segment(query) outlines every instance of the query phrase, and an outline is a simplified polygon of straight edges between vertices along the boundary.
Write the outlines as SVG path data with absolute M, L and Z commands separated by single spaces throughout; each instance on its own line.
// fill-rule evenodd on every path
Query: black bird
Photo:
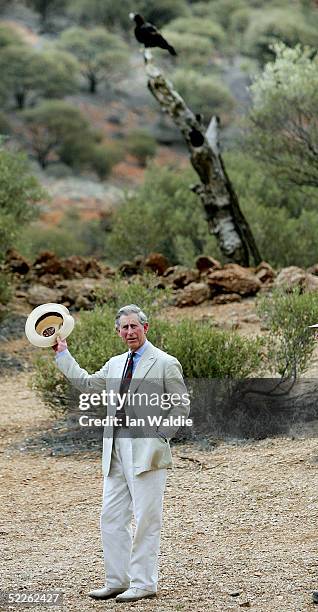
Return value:
M 175 50 L 165 39 L 153 24 L 146 22 L 143 17 L 139 14 L 130 13 L 130 18 L 135 21 L 136 26 L 134 30 L 135 36 L 139 43 L 144 44 L 145 48 L 150 48 L 158 47 L 163 49 L 167 49 L 171 55 L 176 56 L 177 54 Z

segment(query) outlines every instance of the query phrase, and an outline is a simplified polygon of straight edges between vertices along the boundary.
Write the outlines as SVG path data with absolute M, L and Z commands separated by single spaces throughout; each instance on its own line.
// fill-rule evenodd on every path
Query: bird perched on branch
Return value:
M 130 13 L 130 18 L 135 21 L 136 26 L 134 30 L 135 36 L 138 42 L 142 44 L 147 48 L 152 48 L 156 47 L 168 50 L 171 55 L 176 56 L 177 54 L 174 48 L 167 41 L 161 34 L 153 24 L 146 22 L 140 14 Z

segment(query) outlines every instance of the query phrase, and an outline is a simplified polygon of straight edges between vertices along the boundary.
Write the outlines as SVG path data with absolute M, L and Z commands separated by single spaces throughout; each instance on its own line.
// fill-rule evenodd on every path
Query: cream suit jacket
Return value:
M 129 390 L 131 394 L 137 392 L 141 394 L 149 391 L 149 381 L 156 381 L 156 390 L 160 393 L 176 393 L 180 398 L 187 394 L 187 389 L 183 380 L 181 366 L 177 359 L 157 348 L 149 342 L 137 364 L 131 381 Z M 106 389 L 108 394 L 111 390 L 118 394 L 123 371 L 129 352 L 110 358 L 100 370 L 91 375 L 84 369 L 80 367 L 68 350 L 57 358 L 57 366 L 73 385 L 83 393 L 100 392 Z M 171 451 L 168 438 L 158 437 L 142 437 L 132 438 L 132 446 L 134 474 L 138 475 L 146 471 L 162 468 L 169 468 L 173 467 Z M 110 467 L 113 441 L 113 426 L 109 425 L 104 429 L 102 467 L 104 476 L 108 475 Z M 164 416 L 183 416 L 187 418 L 190 410 L 189 401 L 184 401 L 169 409 Z M 116 406 L 107 406 L 107 414 L 116 416 Z M 160 407 L 151 408 L 152 413 L 158 415 L 162 414 Z M 138 409 L 134 409 L 137 417 Z M 165 429 L 158 427 L 158 431 Z

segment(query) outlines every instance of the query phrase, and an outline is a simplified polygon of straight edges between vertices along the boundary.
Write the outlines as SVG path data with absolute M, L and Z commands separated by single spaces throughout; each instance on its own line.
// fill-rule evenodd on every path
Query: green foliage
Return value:
M 58 257 L 67 257 L 71 255 L 94 256 L 100 257 L 105 237 L 105 229 L 101 220 L 97 219 L 89 220 L 90 221 L 81 219 L 76 211 L 70 209 L 56 226 L 48 225 L 42 222 L 35 222 L 23 228 L 16 242 L 16 248 L 22 255 L 31 260 L 35 259 L 41 251 L 46 250 L 54 251 Z
M 9 275 L 5 273 L 0 271 L 0 304 L 2 305 L 6 305 L 10 300 L 12 296 L 12 289 L 10 280 Z M 1 220 L 0 218 L 0 222 L 1 224 Z
M 100 82 L 107 82 L 107 86 L 111 87 L 112 83 L 112 79 L 125 75 L 129 69 L 129 55 L 127 46 L 120 37 L 107 31 L 104 27 L 99 27 L 89 30 L 85 28 L 77 27 L 73 27 L 64 31 L 60 37 L 59 46 L 64 49 L 75 55 L 80 64 L 82 73 L 88 81 L 90 93 L 95 93 Z
M 318 213 L 316 209 L 316 195 L 314 189 L 289 189 L 285 181 L 277 182 L 268 169 L 256 159 L 245 154 L 240 150 L 224 153 L 225 164 L 239 198 L 241 207 L 251 227 L 254 236 L 263 258 L 275 267 L 294 265 L 306 267 L 317 261 L 316 237 L 318 229 Z
M 146 255 L 152 251 L 158 251 L 166 255 L 172 263 L 182 263 L 186 265 L 191 265 L 195 256 L 203 252 L 216 255 L 218 251 L 216 245 L 215 238 L 209 234 L 201 203 L 197 197 L 189 188 L 196 178 L 193 171 L 182 171 L 171 168 L 160 168 L 154 165 L 146 170 L 144 183 L 132 197 L 126 196 L 122 204 L 115 210 L 112 222 L 112 230 L 108 235 L 105 248 L 105 257 L 115 262 L 120 262 L 125 258 L 129 259 L 138 255 Z
M 211 41 L 207 38 L 192 34 L 184 34 L 177 32 L 164 30 L 163 34 L 172 46 L 177 50 L 178 56 L 178 64 L 193 68 L 201 68 L 211 63 L 214 50 Z
M 166 331 L 164 346 L 164 350 L 175 356 L 181 363 L 186 378 L 232 378 L 239 379 L 248 377 L 260 370 L 262 357 L 262 343 L 260 339 L 252 340 L 244 338 L 237 334 L 230 332 L 216 330 L 209 322 L 195 322 L 185 319 L 174 325 L 170 325 Z
M 185 1 L 183 0 L 160 0 L 160 3 L 156 0 L 136 0 L 134 7 L 134 11 L 142 14 L 148 22 L 149 21 L 155 24 L 157 28 L 159 28 L 176 18 L 190 16 L 190 12 Z
M 7 135 L 11 133 L 12 129 L 12 128 L 11 124 L 6 114 L 1 111 L 0 112 L 0 136 L 3 135 Z
M 26 0 L 27 4 L 37 12 L 38 12 L 41 18 L 42 26 L 45 27 L 49 18 L 65 7 L 66 0 Z
M 15 100 L 17 108 L 22 109 L 29 102 L 34 101 L 34 97 L 62 97 L 67 94 L 72 93 L 77 90 L 77 82 L 76 77 L 78 70 L 76 61 L 68 54 L 56 51 L 47 51 L 40 53 L 26 46 L 13 44 L 0 49 L 0 71 L 2 76 L 0 88 L 1 95 L 9 102 L 12 96 Z
M 246 53 L 257 59 L 262 64 L 274 59 L 274 54 L 271 45 L 276 42 L 280 41 L 291 47 L 299 43 L 316 47 L 318 43 L 318 34 L 316 29 L 306 22 L 302 13 L 295 10 L 291 10 L 270 8 L 260 11 L 256 11 L 250 15 L 250 22 L 245 34 L 244 41 Z
M 157 146 L 155 138 L 146 130 L 141 129 L 137 129 L 130 132 L 128 135 L 126 143 L 128 152 L 137 158 L 141 165 L 145 165 L 148 159 L 155 156 Z
M 261 160 L 270 165 L 273 174 L 286 180 L 295 185 L 314 187 L 318 187 L 318 160 L 316 152 L 318 148 L 318 59 L 316 54 L 312 60 L 313 51 L 309 49 L 303 50 L 299 45 L 292 49 L 278 43 L 274 48 L 276 55 L 275 63 L 267 64 L 261 76 L 257 78 L 251 88 L 253 99 L 253 106 L 250 113 L 250 134 L 247 139 L 247 145 L 250 151 Z
M 172 76 L 172 80 L 175 88 L 178 92 L 185 100 L 186 103 L 194 113 L 202 113 L 208 123 L 212 115 L 221 115 L 223 125 L 227 123 L 235 104 L 234 100 L 228 88 L 221 83 L 216 77 L 202 76 L 193 70 L 177 69 Z
M 8 25 L 0 24 L 0 50 L 8 46 L 12 45 L 16 46 L 19 45 L 24 46 L 25 44 L 23 40 L 19 34 L 15 30 L 15 29 Z
M 28 110 L 22 113 L 28 127 L 29 142 L 32 149 L 42 167 L 45 168 L 48 163 L 50 157 L 53 153 L 63 162 L 73 167 L 77 168 L 88 163 L 91 148 L 96 144 L 98 136 L 90 127 L 89 123 L 85 117 L 78 108 L 67 102 L 55 100 L 41 102 L 37 107 Z
M 125 352 L 126 348 L 115 331 L 114 322 L 115 314 L 118 308 L 128 303 L 137 303 L 148 314 L 150 322 L 149 340 L 160 348 L 176 356 L 181 362 L 186 377 L 240 378 L 247 377 L 259 369 L 261 360 L 261 341 L 244 339 L 233 333 L 216 331 L 211 325 L 185 320 L 175 324 L 159 318 L 158 314 L 163 305 L 157 291 L 151 286 L 151 282 L 148 278 L 129 283 L 115 279 L 110 290 L 112 298 L 108 296 L 107 305 L 96 307 L 94 311 L 82 313 L 68 342 L 72 353 L 81 365 L 90 372 L 96 371 L 113 355 Z M 51 356 L 37 358 L 34 385 L 48 404 L 55 410 L 62 411 L 67 408 L 67 392 L 68 384 L 54 364 Z
M 85 26 L 88 24 L 104 25 L 106 28 L 127 30 L 131 26 L 131 22 L 129 18 L 129 13 L 135 10 L 135 3 L 131 0 L 123 0 L 122 2 L 116 3 L 112 0 L 70 0 L 67 6 L 67 10 L 70 16 L 78 21 L 81 25 Z
M 271 296 L 263 296 L 258 302 L 258 312 L 269 328 L 268 348 L 267 357 L 270 370 L 284 377 L 295 377 L 299 374 L 304 373 L 308 367 L 308 363 L 314 349 L 315 343 L 313 331 L 307 328 L 318 321 L 318 296 L 314 293 L 301 294 L 297 288 L 290 293 L 280 290 L 274 291 Z
M 4 257 L 7 249 L 14 245 L 16 238 L 24 224 L 28 222 L 38 214 L 35 205 L 45 194 L 34 177 L 30 175 L 29 166 L 25 156 L 0 149 L 0 262 Z
M 170 22 L 166 27 L 166 31 L 173 31 L 188 37 L 189 34 L 194 35 L 200 38 L 207 38 L 213 45 L 213 47 L 220 48 L 225 40 L 225 33 L 222 27 L 218 23 L 198 17 L 193 17 L 185 18 L 181 17 Z
M 124 151 L 122 146 L 116 143 L 107 143 L 109 144 L 102 143 L 104 144 L 95 145 L 92 149 L 90 155 L 90 163 L 91 167 L 95 170 L 100 180 L 104 180 L 111 173 L 112 167 L 118 163 L 124 156 Z

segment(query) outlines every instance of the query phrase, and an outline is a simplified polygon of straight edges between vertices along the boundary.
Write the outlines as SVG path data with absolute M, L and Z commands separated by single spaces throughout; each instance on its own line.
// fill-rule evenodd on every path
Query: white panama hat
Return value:
M 318 328 L 318 324 L 316 324 L 308 326 L 310 328 Z
M 30 314 L 27 319 L 25 326 L 25 333 L 30 343 L 38 347 L 46 348 L 55 345 L 57 336 L 64 340 L 73 330 L 75 323 L 74 319 L 70 314 L 67 308 L 61 304 L 53 303 L 48 303 L 36 307 Z

